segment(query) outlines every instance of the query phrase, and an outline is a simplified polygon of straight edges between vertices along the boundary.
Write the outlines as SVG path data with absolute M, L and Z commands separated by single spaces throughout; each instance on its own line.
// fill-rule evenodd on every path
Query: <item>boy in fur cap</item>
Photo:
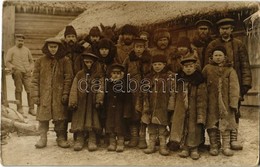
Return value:
M 210 58 L 210 64 L 206 65 L 202 72 L 207 81 L 208 97 L 209 95 L 208 104 L 209 108 L 208 109 L 207 122 L 206 127 L 209 135 L 210 141 L 210 154 L 214 156 L 219 155 L 219 149 L 217 139 L 217 135 L 219 129 L 221 134 L 222 140 L 222 153 L 227 156 L 231 156 L 234 154 L 230 149 L 230 132 L 238 127 L 235 119 L 235 115 L 238 111 L 239 93 L 239 83 L 236 71 L 232 68 L 232 64 L 228 60 L 226 54 L 226 48 L 220 45 L 215 47 L 212 51 L 212 55 Z
M 178 72 L 177 80 L 177 84 L 176 91 L 174 113 L 172 119 L 172 123 L 170 139 L 172 141 L 178 142 L 180 145 L 182 150 L 179 156 L 185 158 L 189 156 L 194 160 L 201 158 L 198 152 L 198 147 L 202 142 L 202 138 L 201 134 L 206 121 L 207 99 L 206 84 L 204 83 L 204 79 L 201 72 L 196 69 L 196 59 L 192 53 L 181 58 L 182 70 Z
M 162 55 L 155 55 L 152 59 L 152 65 L 153 71 L 144 77 L 152 83 L 150 87 L 148 92 L 144 94 L 144 105 L 143 110 L 142 121 L 148 124 L 149 142 L 148 148 L 144 150 L 144 153 L 149 154 L 156 152 L 155 147 L 157 137 L 159 137 L 160 142 L 160 146 L 159 153 L 165 156 L 169 155 L 169 151 L 167 150 L 166 141 L 166 127 L 169 125 L 168 112 L 173 111 L 174 102 L 173 99 L 174 95 L 174 91 L 170 89 L 171 88 L 171 82 L 168 82 L 172 74 L 168 72 L 166 68 L 165 69 L 166 63 L 166 56 Z
M 38 104 L 38 110 L 36 118 L 39 122 L 40 140 L 36 143 L 35 148 L 41 148 L 46 147 L 47 143 L 47 133 L 49 129 L 49 121 L 52 119 L 54 122 L 54 130 L 57 135 L 57 143 L 59 147 L 66 148 L 71 147 L 67 141 L 67 124 L 68 112 L 63 105 L 66 105 L 68 101 L 68 97 L 71 85 L 73 74 L 71 65 L 68 59 L 65 55 L 64 48 L 60 40 L 55 38 L 50 38 L 45 41 L 45 44 L 42 51 L 45 55 L 38 59 L 35 63 L 33 74 L 31 93 L 32 99 L 37 106 Z

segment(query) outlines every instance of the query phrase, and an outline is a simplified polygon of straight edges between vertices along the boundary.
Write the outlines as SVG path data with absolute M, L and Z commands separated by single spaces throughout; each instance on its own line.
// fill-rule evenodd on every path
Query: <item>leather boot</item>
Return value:
M 94 131 L 90 131 L 89 133 L 88 148 L 89 151 L 96 151 L 97 150 L 96 139 L 96 133 Z
M 199 148 L 195 147 L 191 149 L 190 157 L 194 160 L 198 160 L 200 158 L 200 154 L 198 153 L 198 149 Z
M 128 144 L 128 147 L 136 147 L 138 144 L 138 129 L 136 125 L 132 125 L 130 128 L 131 138 Z
M 118 136 L 117 144 L 116 148 L 116 152 L 123 152 L 124 150 L 124 137 L 122 136 Z
M 143 149 L 147 148 L 146 135 L 146 129 L 147 125 L 142 123 L 141 124 L 139 135 L 139 139 L 138 148 Z
M 109 151 L 116 151 L 116 143 L 115 134 L 109 134 L 109 145 L 107 149 Z
M 84 143 L 84 132 L 76 132 L 76 135 L 77 137 L 75 141 L 74 147 L 74 151 L 81 151 L 83 149 Z
M 22 92 L 15 92 L 15 97 L 18 102 L 17 103 L 17 111 L 21 114 L 26 118 L 26 116 L 24 114 L 22 104 Z
M 222 133 L 222 145 L 223 143 L 222 153 L 227 156 L 233 156 L 234 153 L 233 152 L 230 148 L 230 131 L 226 130 L 226 131 Z
M 36 111 L 34 109 L 34 104 L 32 100 L 31 101 L 30 93 L 27 93 L 27 98 L 29 109 L 28 113 L 32 115 L 32 116 L 36 116 Z
M 156 151 L 155 147 L 156 139 L 156 135 L 154 134 L 149 134 L 149 144 L 147 148 L 148 149 L 144 149 L 143 152 L 147 154 L 150 154 L 155 152 Z
M 219 154 L 219 150 L 217 142 L 217 129 L 208 129 L 208 133 L 210 142 L 210 152 L 209 150 L 210 155 L 215 156 L 217 156 Z
M 238 130 L 236 128 L 235 130 L 231 130 L 230 135 L 231 145 L 231 149 L 234 150 L 242 150 L 243 148 L 242 144 L 237 139 L 238 134 Z
M 40 138 L 35 145 L 36 148 L 42 148 L 46 147 L 47 143 L 47 133 L 49 129 L 49 122 L 47 121 L 41 121 L 39 122 L 39 126 L 38 130 L 40 134 Z
M 182 150 L 178 155 L 182 158 L 186 158 L 190 155 L 189 150 L 190 149 L 186 146 L 184 146 Z
M 159 151 L 160 154 L 165 156 L 169 155 L 169 151 L 167 150 L 166 141 L 166 137 L 163 135 L 159 135 L 160 144 Z

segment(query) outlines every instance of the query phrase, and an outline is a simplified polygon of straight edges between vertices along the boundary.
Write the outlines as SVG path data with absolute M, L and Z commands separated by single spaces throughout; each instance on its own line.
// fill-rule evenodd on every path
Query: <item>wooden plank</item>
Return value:
M 69 16 L 53 15 L 39 14 L 23 13 L 16 13 L 16 18 L 20 20 L 22 20 L 28 18 L 35 18 L 35 20 L 48 19 L 52 19 L 69 20 L 67 19 L 72 20 L 74 19 L 78 16 Z

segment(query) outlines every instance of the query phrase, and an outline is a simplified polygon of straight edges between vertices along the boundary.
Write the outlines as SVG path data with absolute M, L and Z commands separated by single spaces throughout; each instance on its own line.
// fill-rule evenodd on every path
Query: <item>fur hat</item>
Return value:
M 178 47 L 185 47 L 190 48 L 191 47 L 191 43 L 189 38 L 187 37 L 181 37 L 178 39 L 177 46 Z
M 96 61 L 100 58 L 94 54 L 89 52 L 87 48 L 81 55 L 83 62 L 85 58 L 86 59 L 90 59 L 94 61 Z
M 89 35 L 92 36 L 101 36 L 101 32 L 99 28 L 96 26 L 95 26 L 91 28 L 89 32 Z
M 75 34 L 73 35 L 77 36 L 77 34 L 73 26 L 71 25 L 67 25 L 69 26 L 66 26 L 64 33 L 64 37 L 68 36 L 66 35 Z
M 230 25 L 234 26 L 235 22 L 235 20 L 231 18 L 224 18 L 216 22 L 217 26 L 219 27 L 223 25 Z
M 181 57 L 180 63 L 183 65 L 184 63 L 191 62 L 195 63 L 197 60 L 194 55 L 194 53 L 191 53 L 185 56 Z
M 158 62 L 167 63 L 166 56 L 161 54 L 158 54 L 152 57 L 152 63 Z
M 157 42 L 159 39 L 164 38 L 168 38 L 169 41 L 171 36 L 170 37 L 170 33 L 169 30 L 166 28 L 160 28 L 154 31 L 154 42 Z
M 121 30 L 121 34 L 124 35 L 124 34 L 128 34 L 132 35 L 137 36 L 138 31 L 136 27 L 132 25 L 128 24 L 127 24 L 123 26 Z
M 213 56 L 213 54 L 215 51 L 219 51 L 223 52 L 226 57 L 226 48 L 224 47 L 225 46 L 219 45 L 213 48 L 211 56 Z
M 213 23 L 211 21 L 207 20 L 203 19 L 205 20 L 200 20 L 195 23 L 196 27 L 203 26 L 207 26 L 211 28 L 212 26 L 213 28 Z
M 110 39 L 106 38 L 102 38 L 98 43 L 98 48 L 101 49 L 99 48 L 104 48 L 111 49 L 111 48 L 113 44 L 113 43 Z

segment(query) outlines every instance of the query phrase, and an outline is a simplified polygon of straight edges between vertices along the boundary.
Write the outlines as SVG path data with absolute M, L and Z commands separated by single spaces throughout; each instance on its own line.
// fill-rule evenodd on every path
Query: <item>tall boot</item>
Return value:
M 169 155 L 169 151 L 167 149 L 166 143 L 166 139 L 165 135 L 159 135 L 160 145 L 159 152 L 160 154 L 165 156 Z
M 138 148 L 143 149 L 147 148 L 146 135 L 146 129 L 147 125 L 143 123 L 141 123 L 139 135 L 139 139 Z
M 216 139 L 218 147 L 219 150 L 221 147 L 221 143 L 220 130 L 218 129 L 217 128 Z
M 67 140 L 67 130 L 65 129 L 66 127 L 66 122 L 68 122 L 64 120 L 62 121 L 55 121 L 54 123 L 55 127 L 54 125 L 54 131 L 56 132 L 57 140 L 56 138 L 57 144 L 58 146 L 62 148 L 69 148 L 70 146 L 70 145 Z
M 109 145 L 107 149 L 109 151 L 116 151 L 116 142 L 115 135 L 116 134 L 112 133 L 110 134 L 109 135 Z
M 156 139 L 156 135 L 154 134 L 149 134 L 149 144 L 147 148 L 148 149 L 144 149 L 143 152 L 147 154 L 150 154 L 155 152 L 156 151 L 155 147 Z
M 83 149 L 84 143 L 84 132 L 76 132 L 76 135 L 77 137 L 75 141 L 74 147 L 74 151 L 81 151 Z
M 96 151 L 97 150 L 96 139 L 96 133 L 94 131 L 90 131 L 89 133 L 88 148 L 89 151 Z
M 222 133 L 222 140 L 223 148 L 222 153 L 227 156 L 233 156 L 233 152 L 230 148 L 230 131 L 226 130 L 226 131 Z
M 129 144 L 128 142 L 128 147 L 136 147 L 138 144 L 138 129 L 137 125 L 132 125 L 130 128 L 131 138 Z
M 27 93 L 27 98 L 29 109 L 28 113 L 34 116 L 36 116 L 36 113 L 34 109 L 34 104 L 32 100 L 31 99 L 30 93 Z
M 41 121 L 39 122 L 39 126 L 38 130 L 40 134 L 40 138 L 35 145 L 36 148 L 42 148 L 46 147 L 47 143 L 47 133 L 49 129 L 49 121 Z
M 243 148 L 242 144 L 237 139 L 238 133 L 238 129 L 234 129 L 236 130 L 231 130 L 230 135 L 231 145 L 231 149 L 234 150 L 242 150 Z
M 118 136 L 117 144 L 116 148 L 116 152 L 123 152 L 124 150 L 124 137 L 122 136 Z
M 198 152 L 198 147 L 195 147 L 191 149 L 190 157 L 194 160 L 198 160 L 200 158 L 200 154 Z
M 208 133 L 210 142 L 210 152 L 209 150 L 210 155 L 215 156 L 219 154 L 219 150 L 217 140 L 217 136 L 218 130 L 216 129 L 208 129 Z
M 17 111 L 23 115 L 24 115 L 23 109 L 22 106 L 22 92 L 15 92 L 15 97 L 18 102 L 17 105 Z

